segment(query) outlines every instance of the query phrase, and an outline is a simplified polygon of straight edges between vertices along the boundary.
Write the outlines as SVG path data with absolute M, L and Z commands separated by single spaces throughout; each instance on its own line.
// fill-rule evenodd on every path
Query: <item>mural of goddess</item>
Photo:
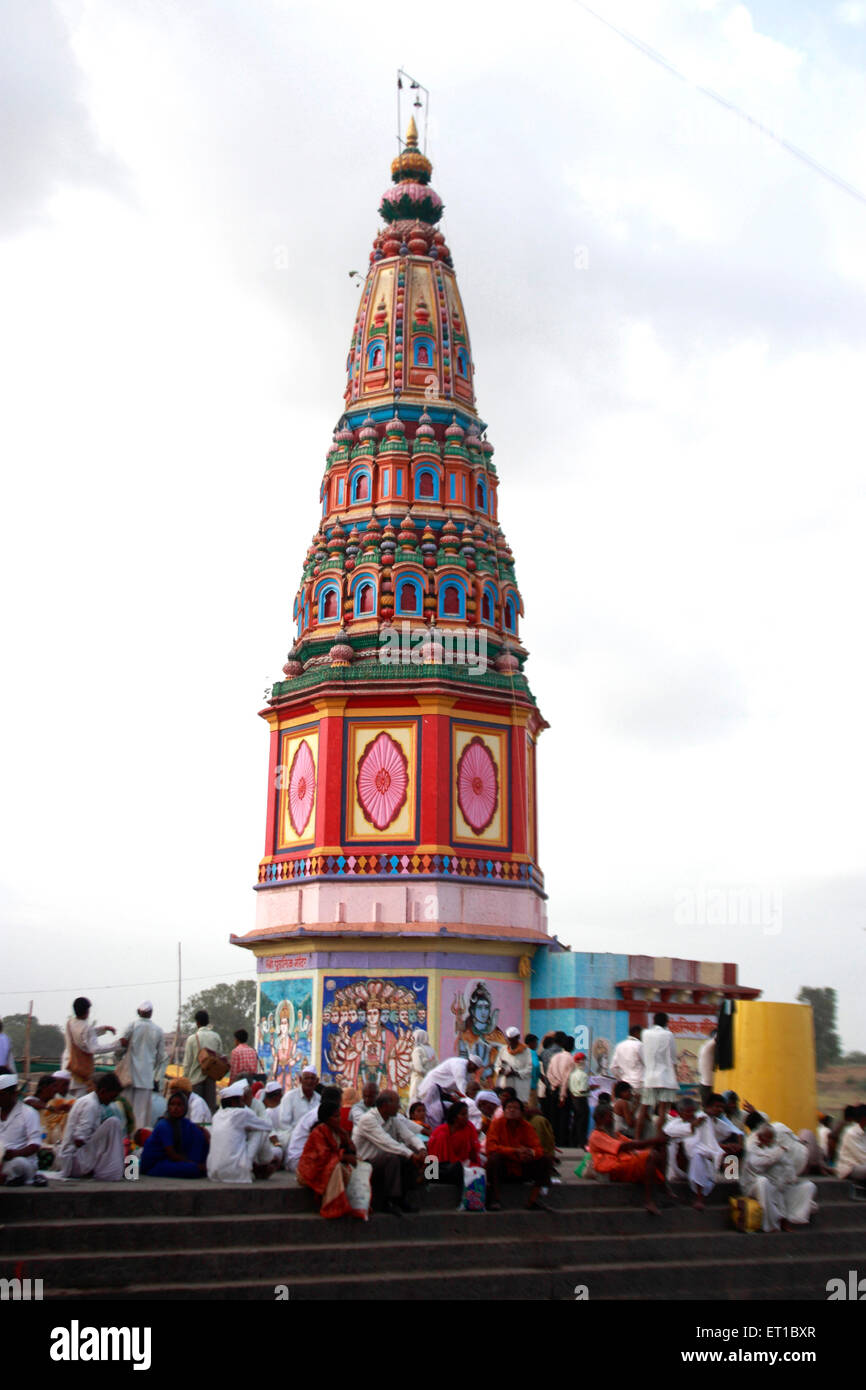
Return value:
M 467 1057 L 474 1054 L 481 1058 L 483 1065 L 481 1080 L 483 1088 L 492 1084 L 500 1049 L 508 1040 L 498 1025 L 499 1010 L 494 1008 L 491 994 L 487 985 L 479 979 L 470 995 L 467 1008 L 463 994 L 455 995 L 451 1008 L 455 1023 L 457 1055 Z

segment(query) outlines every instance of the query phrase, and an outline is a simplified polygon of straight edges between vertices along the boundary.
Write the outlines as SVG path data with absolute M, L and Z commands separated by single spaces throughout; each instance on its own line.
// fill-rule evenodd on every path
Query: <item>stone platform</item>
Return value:
M 744 1235 L 730 1229 L 726 1191 L 716 1189 L 702 1214 L 684 1202 L 649 1217 L 636 1189 L 570 1177 L 575 1160 L 562 1161 L 563 1185 L 550 1188 L 551 1213 L 524 1210 L 525 1189 L 506 1186 L 501 1213 L 455 1212 L 453 1188 L 427 1188 L 418 1215 L 375 1215 L 369 1224 L 324 1220 L 312 1210 L 311 1197 L 284 1173 L 251 1186 L 149 1179 L 118 1183 L 72 1182 L 0 1192 L 0 1278 L 42 1278 L 45 1299 L 144 1300 L 274 1300 L 277 1286 L 284 1286 L 292 1300 L 445 1300 L 449 1299 L 574 1300 L 576 1286 L 585 1285 L 591 1300 L 826 1300 L 826 1280 L 866 1266 L 866 1204 L 851 1202 L 847 1183 L 818 1178 L 819 1211 L 811 1226 L 788 1233 Z

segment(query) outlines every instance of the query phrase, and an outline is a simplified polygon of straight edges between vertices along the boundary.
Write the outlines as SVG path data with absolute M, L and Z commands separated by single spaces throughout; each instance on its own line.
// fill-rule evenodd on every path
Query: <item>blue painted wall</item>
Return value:
M 530 998 L 587 997 L 613 1002 L 611 1009 L 530 1009 L 530 1030 L 541 1038 L 546 1032 L 559 1029 L 571 1036 L 578 1023 L 589 1027 L 593 1039 L 605 1037 L 614 1045 L 628 1035 L 628 1013 L 612 1007 L 618 993 L 614 987 L 616 981 L 628 978 L 628 955 L 614 953 L 562 952 L 543 948 L 533 957 Z

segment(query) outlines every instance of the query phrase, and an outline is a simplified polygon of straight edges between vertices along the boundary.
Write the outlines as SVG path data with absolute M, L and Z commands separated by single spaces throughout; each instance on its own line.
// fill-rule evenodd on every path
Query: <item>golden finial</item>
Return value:
M 418 134 L 414 116 L 410 116 L 409 124 L 407 130 L 405 143 L 408 148 L 417 148 L 418 142 Z

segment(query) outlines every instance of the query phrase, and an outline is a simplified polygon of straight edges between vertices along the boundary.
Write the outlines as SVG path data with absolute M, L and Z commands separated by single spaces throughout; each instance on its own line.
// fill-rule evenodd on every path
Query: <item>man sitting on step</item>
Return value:
M 368 1110 L 354 1125 L 352 1137 L 359 1158 L 372 1165 L 372 1187 L 374 1202 L 395 1214 L 419 1209 L 412 1194 L 423 1178 L 423 1166 L 426 1156 L 426 1146 L 415 1128 L 400 1114 L 399 1097 L 395 1091 L 385 1090 L 378 1095 L 375 1107 Z
M 40 1111 L 25 1104 L 19 1099 L 19 1079 L 14 1073 L 0 1074 L 0 1185 L 15 1186 L 28 1184 L 45 1185 L 46 1179 L 38 1173 L 38 1155 L 41 1143 L 41 1128 Z
M 588 1145 L 596 1172 L 607 1174 L 612 1182 L 643 1183 L 646 1210 L 655 1215 L 659 1212 L 653 1197 L 653 1185 L 664 1186 L 664 1153 L 667 1141 L 664 1136 L 641 1141 L 632 1140 L 614 1133 L 615 1119 L 612 1106 L 599 1104 L 595 1109 L 594 1126 Z
M 854 1186 L 852 1194 L 862 1200 L 866 1197 L 866 1105 L 861 1104 L 856 1107 L 853 1122 L 843 1133 L 836 1155 L 836 1174 L 841 1179 L 848 1179 Z
M 97 1076 L 95 1090 L 77 1099 L 69 1114 L 59 1155 L 60 1170 L 64 1178 L 93 1178 L 102 1181 L 118 1181 L 122 1179 L 124 1166 L 124 1127 L 110 1108 L 120 1094 L 122 1088 L 119 1080 L 112 1071 Z
M 532 1186 L 526 1205 L 529 1210 L 548 1210 L 540 1196 L 542 1188 L 549 1186 L 553 1166 L 551 1160 L 544 1156 L 541 1142 L 534 1128 L 524 1117 L 524 1107 L 520 1100 L 514 1097 L 506 1101 L 503 1116 L 492 1119 L 487 1135 L 486 1149 L 487 1161 L 487 1210 L 501 1210 L 499 1185 L 504 1181 L 531 1181 Z
M 696 1109 L 694 1098 L 684 1095 L 676 1103 L 678 1114 L 669 1118 L 664 1125 L 663 1134 L 669 1140 L 667 1174 L 669 1182 L 687 1178 L 695 1197 L 693 1204 L 696 1210 L 703 1210 L 705 1198 L 712 1192 L 718 1178 L 724 1154 L 715 1134 L 712 1117 Z
M 798 1179 L 793 1160 L 778 1141 L 773 1126 L 763 1119 L 755 1129 L 751 1140 L 747 1142 L 742 1170 L 742 1190 L 745 1196 L 754 1198 L 759 1202 L 763 1215 L 762 1229 L 766 1232 L 787 1231 L 795 1224 L 808 1224 L 813 1211 L 817 1209 L 815 1201 L 816 1186 L 812 1181 Z
M 271 1135 L 271 1121 L 255 1114 L 246 1103 L 247 1085 L 246 1081 L 239 1081 L 223 1089 L 219 1108 L 213 1118 L 211 1133 L 211 1141 L 207 1162 L 208 1177 L 214 1181 L 247 1183 L 253 1181 L 253 1168 L 263 1135 Z

